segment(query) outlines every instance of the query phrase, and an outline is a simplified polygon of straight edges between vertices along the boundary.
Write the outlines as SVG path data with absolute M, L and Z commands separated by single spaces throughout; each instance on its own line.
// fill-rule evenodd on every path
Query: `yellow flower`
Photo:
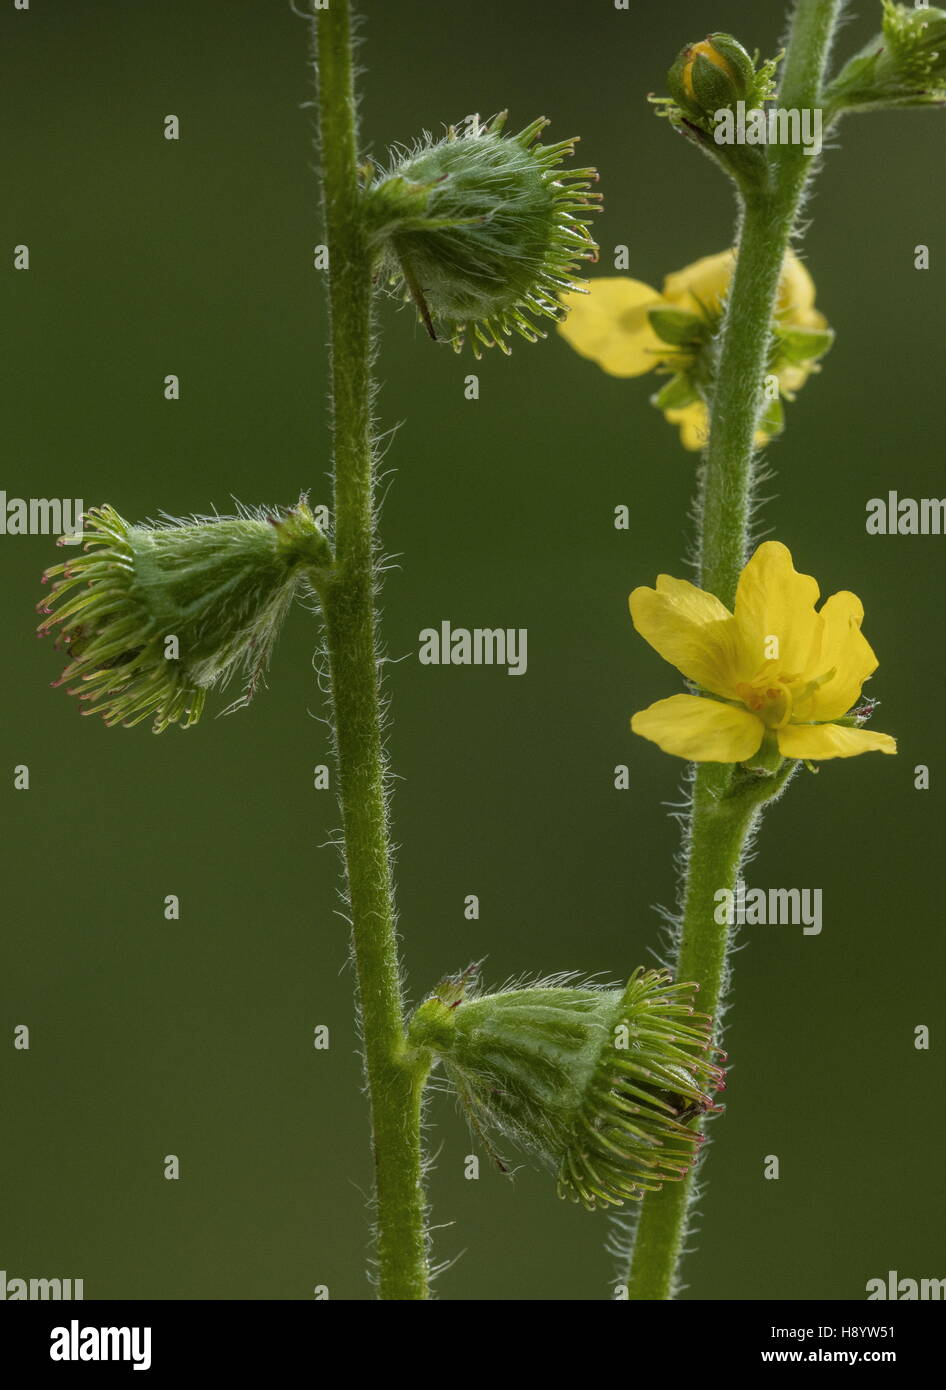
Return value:
M 858 701 L 864 683 L 879 665 L 861 630 L 864 610 L 858 597 L 845 590 L 834 594 L 816 611 L 820 588 L 812 577 L 795 572 L 790 551 L 778 541 L 761 544 L 741 573 L 733 614 L 716 597 L 682 580 L 660 575 L 655 589 L 639 587 L 629 597 L 634 628 L 667 660 L 712 698 L 684 693 L 659 701 L 632 717 L 631 728 L 670 754 L 698 762 L 738 763 L 753 759 L 764 745 L 775 745 L 781 757 L 811 761 L 853 756 L 868 751 L 897 752 L 894 738 L 859 727 L 857 718 L 842 722 Z
M 690 389 L 684 393 L 684 403 L 657 401 L 669 421 L 680 426 L 682 444 L 691 451 L 704 447 L 708 430 L 708 414 L 704 399 L 710 380 L 702 349 L 717 328 L 735 264 L 735 252 L 731 250 L 703 258 L 665 278 L 662 292 L 629 277 L 603 277 L 591 281 L 587 294 L 564 293 L 562 299 L 569 312 L 558 331 L 578 353 L 596 362 L 607 374 L 631 378 L 655 369 L 677 373 Z M 789 250 L 781 274 L 773 328 L 776 333 L 803 329 L 811 334 L 810 346 L 801 347 L 802 358 L 796 345 L 790 357 L 780 350 L 771 369 L 778 380 L 781 394 L 790 400 L 815 368 L 815 359 L 830 346 L 831 336 L 825 317 L 815 307 L 815 286 L 805 266 Z M 695 316 L 704 330 L 688 342 L 670 342 L 661 337 L 650 314 L 665 309 Z M 763 445 L 774 430 L 758 430 L 756 442 Z

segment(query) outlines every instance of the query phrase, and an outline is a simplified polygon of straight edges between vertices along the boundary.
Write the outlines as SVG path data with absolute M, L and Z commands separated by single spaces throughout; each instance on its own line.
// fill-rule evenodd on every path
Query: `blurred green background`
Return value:
M 307 1299 L 320 1283 L 337 1299 L 371 1298 L 364 1271 L 370 1170 L 345 921 L 338 915 L 335 798 L 312 788 L 312 768 L 329 757 L 313 669 L 314 620 L 298 608 L 280 638 L 267 689 L 247 710 L 186 732 L 108 731 L 50 685 L 59 656 L 33 636 L 40 571 L 58 558 L 50 537 L 0 537 L 8 664 L 2 699 L 4 952 L 0 1060 L 5 1134 L 0 1263 L 10 1276 L 84 1276 L 86 1297 Z M 715 1124 L 697 1247 L 685 1266 L 688 1299 L 860 1298 L 873 1275 L 942 1275 L 942 835 L 943 538 L 866 536 L 865 501 L 892 488 L 913 497 L 940 495 L 945 119 L 934 111 L 851 119 L 816 186 L 805 253 L 838 343 L 789 412 L 764 521 L 827 592 L 850 587 L 865 600 L 868 635 L 880 656 L 877 726 L 900 737 L 900 757 L 838 762 L 801 778 L 767 820 L 749 884 L 823 888 L 825 929 L 746 928 L 726 1037 L 733 1061 L 726 1116 Z M 611 380 L 556 339 L 475 364 L 429 343 L 408 309 L 380 305 L 379 426 L 398 427 L 385 460 L 384 547 L 399 559 L 384 588 L 400 909 L 409 995 L 416 1001 L 445 973 L 487 956 L 486 978 L 572 969 L 623 976 L 662 948 L 657 904 L 672 904 L 679 765 L 627 730 L 632 711 L 680 688 L 673 672 L 631 631 L 625 597 L 660 571 L 682 574 L 695 462 L 647 400 L 653 382 Z M 7 365 L 2 378 L 6 494 L 109 501 L 131 520 L 260 502 L 328 501 L 324 283 L 311 258 L 320 234 L 307 25 L 282 0 L 166 0 L 160 5 L 46 2 L 3 12 Z M 783 5 L 753 3 L 548 0 L 391 0 L 362 5 L 362 135 L 367 152 L 508 105 L 515 129 L 542 112 L 602 171 L 601 273 L 611 273 L 613 246 L 630 247 L 632 274 L 649 282 L 731 242 L 734 209 L 727 181 L 654 116 L 646 103 L 681 44 L 722 28 L 770 54 L 782 35 Z M 608 1222 L 556 1201 L 552 1180 L 526 1165 L 510 1184 L 483 1158 L 478 1182 L 462 1176 L 472 1140 L 447 1096 L 430 1105 L 431 1193 L 443 1300 L 606 1299 L 615 1270 L 603 1247 Z M 528 628 L 529 674 L 418 665 L 417 633 L 445 617 L 456 625 Z M 852 53 L 878 28 L 876 0 L 857 0 L 841 49 Z M 29 273 L 12 270 L 12 246 L 30 244 Z M 913 1049 L 915 1025 L 933 1028 L 932 1051 Z M 165 374 L 181 376 L 181 401 L 163 400 Z M 912 268 L 917 243 L 931 245 L 931 270 Z M 12 1049 L 17 1023 L 31 1026 L 30 1051 Z M 312 1028 L 329 1025 L 331 1050 L 313 1050 Z M 629 765 L 630 791 L 612 789 L 615 765 Z M 180 895 L 181 921 L 163 920 L 168 893 Z M 181 1157 L 181 1180 L 163 1179 L 167 1153 Z M 167 113 L 181 118 L 179 142 L 162 138 Z M 481 399 L 464 399 L 464 375 L 476 370 Z M 781 1180 L 763 1180 L 767 1154 L 781 1158 Z M 26 763 L 32 786 L 14 791 L 13 766 Z M 618 503 L 630 506 L 630 531 L 612 528 Z M 468 893 L 480 895 L 480 921 L 463 919 Z M 919 763 L 931 766 L 931 790 L 913 789 Z

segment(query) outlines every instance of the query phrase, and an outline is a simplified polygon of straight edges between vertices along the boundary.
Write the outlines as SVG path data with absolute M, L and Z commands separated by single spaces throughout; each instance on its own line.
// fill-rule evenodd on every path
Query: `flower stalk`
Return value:
M 376 505 L 371 411 L 372 303 L 372 258 L 358 173 L 349 0 L 334 0 L 317 18 L 318 103 L 324 209 L 330 262 L 331 382 L 334 427 L 335 572 L 321 591 L 329 657 L 346 875 L 373 1142 L 379 1297 L 388 1300 L 419 1300 L 427 1297 L 428 1263 L 420 1138 L 420 1106 L 427 1061 L 407 1049 L 397 943 L 381 724 L 375 602 Z
M 387 279 L 409 295 L 430 334 L 460 347 L 466 337 L 478 357 L 482 347 L 497 346 L 507 354 L 513 333 L 530 342 L 545 336 L 535 319 L 560 320 L 564 311 L 553 294 L 563 288 L 579 292 L 574 276 L 580 262 L 597 254 L 585 215 L 598 210 L 595 169 L 561 170 L 559 161 L 575 152 L 573 138 L 546 147 L 537 141 L 547 122 L 541 117 L 514 137 L 503 136 L 504 114 L 483 125 L 476 116 L 435 144 L 426 139 L 378 175 L 358 160 L 349 0 L 336 0 L 317 16 L 318 101 L 324 207 L 328 249 L 334 460 L 334 564 L 318 588 L 327 636 L 346 873 L 373 1138 L 380 1298 L 425 1299 L 428 1293 L 428 1255 L 420 1132 L 422 1092 L 434 1055 L 406 1033 L 397 940 L 380 703 L 375 599 L 377 539 L 372 411 L 373 288 Z
M 800 145 L 773 146 L 766 185 L 743 189 L 737 263 L 720 335 L 718 365 L 710 408 L 710 434 L 701 474 L 698 502 L 699 583 L 732 609 L 738 580 L 747 556 L 757 429 L 764 405 L 762 388 L 771 346 L 771 324 L 778 283 L 813 163 Z M 727 764 L 707 763 L 695 772 L 687 834 L 687 862 L 676 976 L 701 984 L 700 1007 L 718 1019 L 725 983 L 729 928 L 714 921 L 715 892 L 723 887 L 733 890 L 747 842 L 764 800 L 779 794 L 791 772 L 758 780 L 758 791 L 746 797 L 742 772 Z M 694 1191 L 692 1177 L 647 1195 L 642 1206 L 628 1277 L 628 1297 L 633 1300 L 672 1299 Z M 797 0 L 780 86 L 780 104 L 800 109 L 818 105 L 824 70 L 844 0 Z

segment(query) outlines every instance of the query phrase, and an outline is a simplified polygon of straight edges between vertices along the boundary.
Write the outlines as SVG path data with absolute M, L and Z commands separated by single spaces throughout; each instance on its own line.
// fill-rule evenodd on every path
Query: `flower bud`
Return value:
M 722 1070 L 712 1062 L 711 1019 L 692 1010 L 693 984 L 672 984 L 667 972 L 636 970 L 625 990 L 569 983 L 569 978 L 488 994 L 469 992 L 470 973 L 447 980 L 416 1012 L 410 1026 L 409 1041 L 438 1055 L 477 1135 L 501 1134 L 557 1171 L 558 1193 L 591 1209 L 617 1206 L 687 1175 L 702 1139 L 687 1123 L 714 1105 L 708 1093 L 722 1088 Z
M 946 102 L 946 10 L 931 6 L 919 7 L 883 0 L 882 31 L 862 51 L 849 61 L 828 88 L 828 98 L 834 110 L 940 105 Z
M 703 41 L 684 47 L 668 73 L 668 87 L 677 105 L 687 113 L 701 119 L 713 116 L 718 109 L 734 106 L 737 101 L 746 99 L 752 88 L 756 75 L 755 66 L 749 54 L 733 36 L 723 33 L 712 33 Z
M 907 83 L 941 86 L 946 78 L 946 10 L 930 6 L 922 8 L 884 0 L 883 37 L 886 51 L 881 54 L 877 70 L 879 75 L 898 73 Z
M 330 562 L 329 545 L 303 501 L 277 514 L 243 512 L 239 517 L 132 527 L 108 505 L 86 512 L 85 543 L 81 554 L 44 572 L 43 583 L 54 581 L 51 592 L 37 607 L 46 617 L 38 630 L 41 637 L 60 625 L 56 646 L 66 646 L 71 659 L 55 686 L 74 682 L 69 691 L 90 704 L 82 713 L 102 715 L 107 725 L 132 726 L 153 715 L 155 733 L 178 721 L 186 728 L 198 721 L 209 687 L 225 684 L 239 667 L 248 675 L 245 693 L 230 708 L 247 703 L 261 679 L 286 612 L 299 587 Z
M 599 195 L 588 190 L 598 174 L 590 167 L 567 172 L 557 167 L 561 158 L 574 154 L 575 138 L 545 147 L 537 139 L 548 122 L 542 117 L 515 136 L 503 136 L 504 112 L 485 125 L 472 116 L 460 131 L 451 126 L 445 139 L 421 143 L 394 161 L 367 189 L 367 208 L 381 276 L 414 302 L 431 338 L 446 337 L 458 351 L 468 336 L 478 357 L 482 346 L 497 346 L 508 353 L 507 339 L 514 331 L 530 342 L 544 336 L 535 319 L 561 319 L 565 312 L 557 297 L 562 290 L 581 290 L 573 278 L 580 260 L 597 258 L 585 214 L 596 211 Z

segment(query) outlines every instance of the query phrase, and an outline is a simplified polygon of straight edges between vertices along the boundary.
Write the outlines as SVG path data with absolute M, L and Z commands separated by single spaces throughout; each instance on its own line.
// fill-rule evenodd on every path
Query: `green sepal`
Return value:
M 737 94 L 737 99 L 744 99 L 751 91 L 757 75 L 755 62 L 743 45 L 732 35 L 724 32 L 715 32 L 708 36 L 713 48 L 728 63 L 732 76 L 732 81 Z
M 647 317 L 654 332 L 667 344 L 677 347 L 698 348 L 712 336 L 711 326 L 701 317 L 689 311 L 672 307 L 660 307 L 648 311 Z
M 679 373 L 668 381 L 660 391 L 651 396 L 650 403 L 662 411 L 673 409 L 683 409 L 700 399 L 700 394 L 689 375 L 685 373 Z
M 780 434 L 784 429 L 785 423 L 782 399 L 778 397 L 766 402 L 766 407 L 759 421 L 758 428 L 770 437 L 774 437 Z
M 772 775 L 778 772 L 784 760 L 779 750 L 776 734 L 771 730 L 766 730 L 761 744 L 755 755 L 744 762 L 742 766 L 754 772 Z
M 733 70 L 725 71 L 703 54 L 697 54 L 689 66 L 690 78 L 697 108 L 702 114 L 711 115 L 718 109 L 731 106 L 745 95 L 745 83 L 734 79 Z
M 779 361 L 795 365 L 802 365 L 820 358 L 832 347 L 836 335 L 832 329 L 799 328 L 775 327 L 775 335 L 777 342 L 777 356 Z
M 862 52 L 851 59 L 826 89 L 826 96 L 836 110 L 883 104 L 876 75 L 877 62 L 883 50 L 883 39 L 878 35 Z
M 667 74 L 667 86 L 671 95 L 670 99 L 679 110 L 701 120 L 706 114 L 704 110 L 690 94 L 684 84 L 684 75 L 691 62 L 691 46 L 687 45 L 678 54 Z

